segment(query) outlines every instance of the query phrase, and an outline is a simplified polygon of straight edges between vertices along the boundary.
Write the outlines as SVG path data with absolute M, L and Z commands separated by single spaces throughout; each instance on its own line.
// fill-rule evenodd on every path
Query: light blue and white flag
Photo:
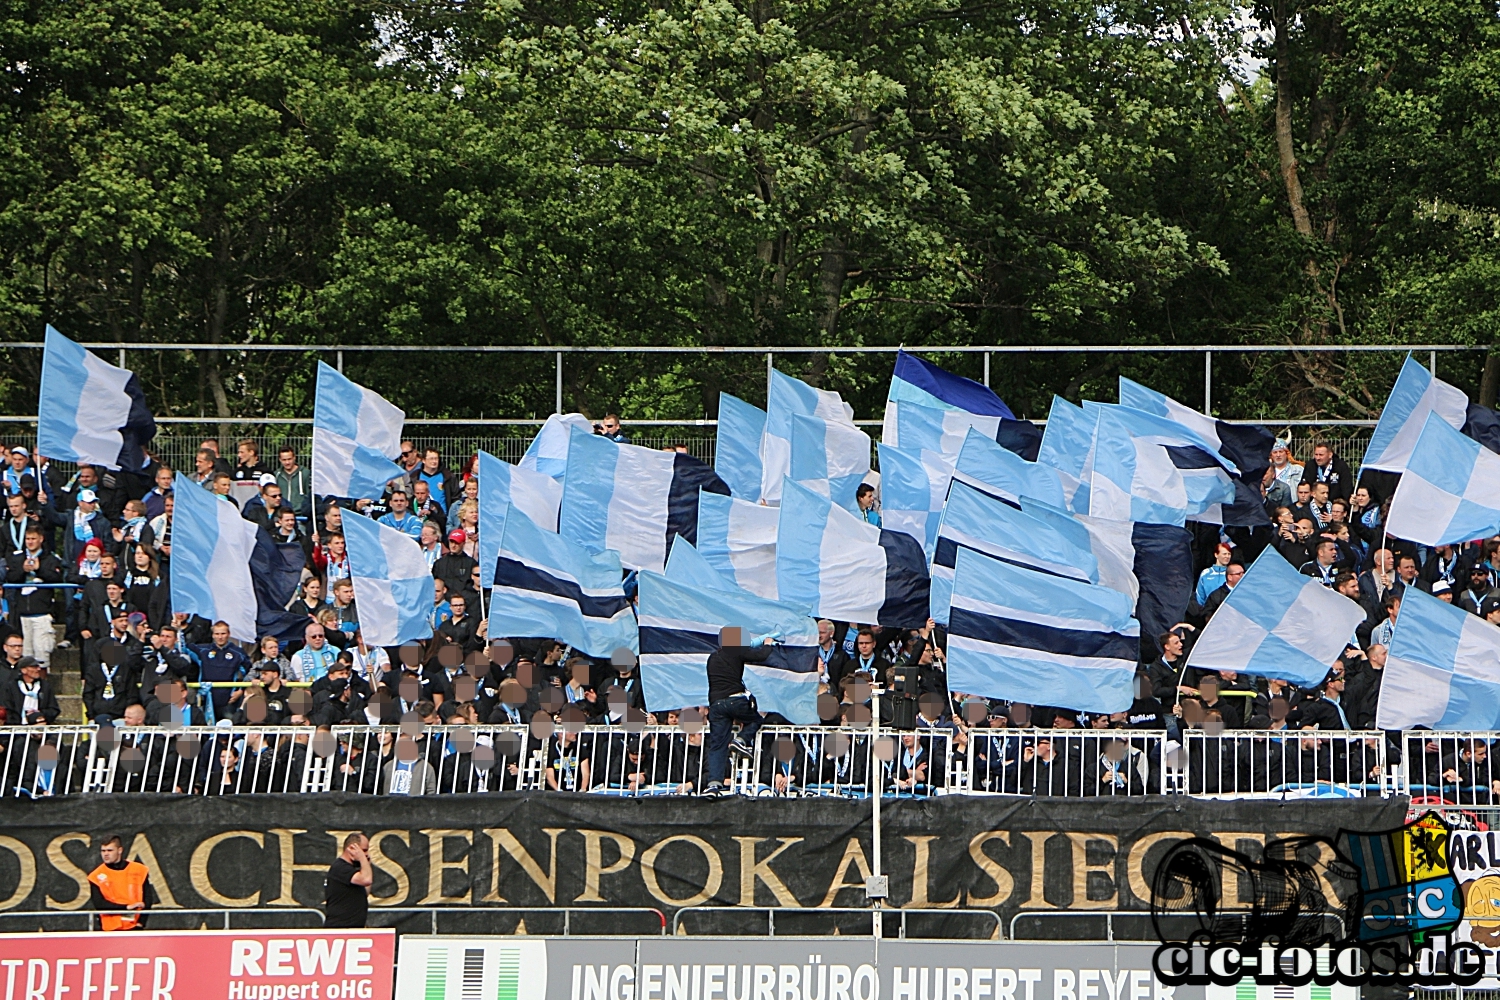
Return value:
M 1430 414 L 1435 414 L 1455 430 L 1462 430 L 1466 422 L 1469 400 L 1463 391 L 1436 378 L 1424 367 L 1408 355 L 1383 409 L 1364 456 L 1360 467 L 1403 473 L 1411 461 L 1420 435 Z
M 1134 701 L 1134 676 L 1139 650 L 1139 629 L 1128 597 L 1111 589 L 1041 573 L 1007 563 L 963 547 L 957 553 L 948 635 L 948 682 L 951 690 L 1037 705 L 1047 704 L 1088 712 L 1107 713 L 1127 711 Z
M 1275 440 L 1273 434 L 1262 425 L 1231 424 L 1200 412 L 1161 393 L 1121 376 L 1119 380 L 1120 404 L 1165 418 L 1194 432 L 1241 471 L 1236 478 L 1236 498 L 1233 503 L 1213 505 L 1192 518 L 1205 523 L 1246 526 L 1269 525 L 1260 489 L 1261 479 L 1270 462 L 1270 452 Z
M 728 495 L 728 488 L 707 464 L 691 455 L 612 442 L 605 437 L 573 430 L 558 522 L 560 534 L 594 551 L 614 550 L 627 569 L 663 570 L 671 538 L 679 536 L 696 542 L 699 488 Z
M 39 393 L 37 451 L 47 458 L 93 465 L 113 470 L 123 468 L 133 471 L 143 468 L 146 460 L 141 448 L 154 437 L 156 425 L 136 376 L 130 371 L 109 364 L 47 325 Z
M 871 440 L 868 435 L 853 424 L 797 414 L 792 419 L 790 477 L 815 492 L 827 496 L 847 510 L 858 514 L 856 491 L 870 471 Z
M 791 443 L 793 432 L 793 417 L 797 415 L 812 416 L 853 426 L 853 410 L 836 392 L 818 389 L 773 369 L 771 373 L 765 429 L 760 444 L 761 482 L 760 499 L 772 504 L 779 502 L 783 478 L 791 473 Z
M 669 579 L 684 585 L 705 589 L 738 593 L 742 590 L 734 581 L 715 569 L 693 545 L 684 539 L 678 538 L 673 544 L 664 573 Z
M 956 461 L 968 427 L 972 426 L 1010 450 L 1028 459 L 1035 459 L 1041 433 L 1029 421 L 1017 420 L 1008 406 L 988 386 L 954 374 L 916 356 L 898 351 L 885 409 L 881 441 L 907 450 L 923 449 L 940 452 L 951 463 Z
M 481 585 L 486 588 L 492 586 L 494 569 L 506 520 L 512 507 L 521 511 L 539 527 L 551 531 L 556 529 L 563 488 L 556 480 L 534 471 L 514 466 L 480 449 L 478 453 L 479 505 L 479 529 L 477 558 L 481 575 Z
M 1478 617 L 1409 586 L 1403 595 L 1382 681 L 1376 720 L 1377 729 L 1398 730 L 1428 727 L 1435 730 L 1484 731 L 1500 729 L 1500 628 Z
M 922 628 L 928 616 L 929 588 L 926 561 L 920 545 L 906 533 L 878 528 L 789 479 L 784 484 L 779 516 L 777 555 L 778 592 L 781 602 L 808 610 L 818 617 L 848 622 L 896 627 Z
M 1041 519 L 962 482 L 954 482 L 942 515 L 931 568 L 930 616 L 940 624 L 947 624 L 958 548 L 966 548 L 1037 571 L 1086 582 L 1099 582 L 1099 563 L 1088 547 L 1088 530 L 1064 514 L 1071 525 L 1063 528 L 1049 519 Z
M 236 505 L 202 489 L 178 472 L 174 483 L 175 509 L 172 527 L 172 571 L 170 575 L 172 611 L 201 616 L 212 622 L 222 620 L 228 624 L 233 638 L 240 641 L 257 641 L 257 601 L 249 565 L 259 528 L 242 517 Z
M 563 479 L 566 469 L 571 435 L 575 429 L 587 434 L 593 434 L 593 423 L 581 413 L 550 414 L 537 435 L 529 444 L 518 466 L 542 474 L 559 481 Z
M 714 462 L 714 470 L 729 487 L 734 497 L 752 502 L 759 499 L 761 488 L 760 442 L 764 433 L 767 416 L 765 411 L 722 391 L 720 395 Z
M 1025 495 L 1059 507 L 1065 506 L 1063 486 L 1056 470 L 1040 463 L 1027 461 L 972 428 L 967 435 L 955 469 L 954 478 L 991 495 L 1014 503 Z
M 393 646 L 433 636 L 432 618 L 435 598 L 435 580 L 419 543 L 403 532 L 351 512 L 343 518 L 343 528 L 360 625 L 361 636 L 368 646 Z
M 880 460 L 881 526 L 889 530 L 904 531 L 918 541 L 930 562 L 935 548 L 940 520 L 955 467 L 937 452 L 893 447 L 882 442 L 878 445 Z
M 1216 504 L 1232 504 L 1236 498 L 1232 476 L 1240 470 L 1195 432 L 1168 419 L 1128 407 L 1087 402 L 1084 411 L 1094 413 L 1097 421 L 1094 446 L 1086 472 L 1089 482 L 1089 514 L 1112 519 L 1183 526 L 1188 517 L 1204 513 Z
M 1127 595 L 1134 601 L 1140 595 L 1140 585 L 1135 569 L 1139 555 L 1135 541 L 1136 527 L 1132 522 L 1118 521 L 1072 513 L 1029 498 L 1021 498 L 1021 510 L 1059 532 L 1075 546 L 1091 553 L 1098 564 L 1098 583 Z
M 350 498 L 379 498 L 391 480 L 406 476 L 406 470 L 393 461 L 399 454 L 405 413 L 373 391 L 359 386 L 325 363 L 318 362 L 312 449 L 313 492 L 317 495 Z
M 739 626 L 746 641 L 755 636 L 778 635 L 781 645 L 770 648 L 765 663 L 746 663 L 743 678 L 746 687 L 755 697 L 759 711 L 779 713 L 798 726 L 819 723 L 816 702 L 820 670 L 816 621 L 783 604 L 758 598 L 736 587 L 718 591 L 649 571 L 639 574 L 641 674 L 647 710 L 654 713 L 708 704 L 707 660 L 719 646 L 721 628 Z
M 1057 470 L 1068 509 L 1087 511 L 1089 486 L 1084 480 L 1084 471 L 1093 448 L 1097 418 L 1062 397 L 1054 395 L 1037 457 L 1038 463 L 1049 466 Z
M 1500 529 L 1500 457 L 1450 426 L 1442 416 L 1435 412 L 1429 414 L 1391 503 L 1387 529 L 1392 536 L 1426 545 L 1450 544 L 1493 535 Z
M 777 508 L 707 492 L 700 492 L 697 550 L 718 572 L 752 594 L 771 600 L 778 600 L 776 559 L 779 512 Z
M 1299 573 L 1274 548 L 1267 545 L 1213 616 L 1189 654 L 1187 666 L 1209 671 L 1225 670 L 1288 680 L 1305 687 L 1321 683 L 1365 616 L 1365 610 L 1356 602 Z
M 608 657 L 621 649 L 639 651 L 635 616 L 623 588 L 623 576 L 619 556 L 615 551 L 592 552 L 577 543 L 537 526 L 513 508 L 506 521 L 495 569 L 488 620 L 490 635 L 551 638 L 570 644 L 587 656 Z

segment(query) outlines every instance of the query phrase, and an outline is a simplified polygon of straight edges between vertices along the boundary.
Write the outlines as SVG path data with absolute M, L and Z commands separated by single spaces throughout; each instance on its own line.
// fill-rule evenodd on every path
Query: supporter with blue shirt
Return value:
M 419 539 L 424 521 L 410 512 L 408 495 L 403 491 L 397 490 L 391 494 L 389 501 L 390 511 L 378 519 L 378 523 L 391 527 L 406 534 L 414 539 Z

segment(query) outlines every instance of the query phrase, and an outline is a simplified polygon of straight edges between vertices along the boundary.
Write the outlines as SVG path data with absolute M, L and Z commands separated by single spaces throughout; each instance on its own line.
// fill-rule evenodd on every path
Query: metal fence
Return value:
M 727 791 L 747 796 L 867 798 L 878 787 L 883 796 L 916 797 L 949 794 L 1086 797 L 1174 794 L 1221 798 L 1375 797 L 1402 794 L 1449 804 L 1500 807 L 1500 769 L 1491 769 L 1487 751 L 1500 733 L 1447 734 L 1322 731 L 1183 733 L 1179 744 L 1164 731 L 923 728 L 915 731 L 823 726 L 763 727 L 749 753 L 732 756 Z M 554 724 L 542 713 L 528 726 L 421 725 L 413 718 L 401 726 L 159 727 L 0 726 L 0 797 L 139 792 L 215 795 L 266 793 L 440 794 L 559 790 L 628 797 L 697 794 L 708 786 L 707 726 L 689 721 L 675 726 Z

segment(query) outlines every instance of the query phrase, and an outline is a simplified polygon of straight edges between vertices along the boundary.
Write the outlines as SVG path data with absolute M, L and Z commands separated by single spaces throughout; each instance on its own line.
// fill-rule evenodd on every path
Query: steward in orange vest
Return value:
M 101 863 L 89 876 L 92 909 L 105 912 L 100 918 L 103 931 L 144 929 L 146 918 L 141 911 L 155 905 L 158 901 L 156 893 L 149 880 L 149 870 L 142 863 L 123 860 L 123 847 L 119 837 L 113 836 L 106 839 L 100 846 Z M 120 916 L 107 911 L 131 911 Z

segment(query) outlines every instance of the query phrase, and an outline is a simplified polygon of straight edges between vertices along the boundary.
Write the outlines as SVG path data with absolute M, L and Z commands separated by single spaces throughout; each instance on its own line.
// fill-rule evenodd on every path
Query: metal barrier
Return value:
M 1409 731 L 1401 735 L 1401 764 L 1397 770 L 1400 790 L 1416 799 L 1435 799 L 1445 804 L 1489 807 L 1500 806 L 1500 769 L 1492 759 L 1491 752 L 1500 740 L 1500 732 L 1435 732 Z
M 1012 941 L 1025 940 L 1093 940 L 1094 938 L 1068 930 L 1058 938 L 1019 938 L 1016 932 L 1017 924 L 1024 920 L 1031 920 L 1059 922 L 1071 919 L 1094 920 L 1103 919 L 1105 924 L 1105 940 L 1112 943 L 1118 940 L 1133 941 L 1160 941 L 1154 925 L 1158 918 L 1170 923 L 1175 920 L 1187 922 L 1197 920 L 1196 916 L 1186 915 L 1176 916 L 1169 914 L 1158 917 L 1148 910 L 1024 910 L 1013 915 L 1007 929 L 1007 939 Z M 1115 932 L 1115 922 L 1118 918 L 1143 924 L 1140 935 L 1119 939 Z M 1332 936 L 1337 937 L 1343 930 L 1341 918 L 1334 914 L 1324 914 L 1322 919 Z M 1220 909 L 1219 916 L 1248 920 L 1252 914 L 1248 911 L 1242 914 Z M 1196 928 L 1187 925 L 1183 940 Z
M 1386 737 L 1382 732 L 1287 730 L 1283 731 L 1235 731 L 1213 736 L 1197 730 L 1184 733 L 1182 748 L 1175 750 L 1183 777 L 1186 795 L 1226 798 L 1354 797 L 1390 795 L 1393 783 L 1386 769 Z
M 951 780 L 952 734 L 948 729 L 924 729 L 913 731 L 883 730 L 881 736 L 873 740 L 869 729 L 821 726 L 762 726 L 757 735 L 752 774 L 739 778 L 740 791 L 758 796 L 867 798 L 871 791 L 871 775 L 876 775 L 884 796 L 923 797 L 955 791 Z
M 919 797 L 948 794 L 1085 797 L 1179 794 L 1215 798 L 1355 797 L 1406 794 L 1452 805 L 1500 808 L 1500 773 L 1489 754 L 1500 733 L 1361 732 L 1331 730 L 1186 732 L 1178 746 L 1165 731 L 1016 729 L 883 731 L 877 740 L 866 727 L 764 727 L 730 774 L 730 791 L 748 796 L 866 798 L 878 787 L 883 797 Z M 520 725 L 358 726 L 0 726 L 0 798 L 136 792 L 214 795 L 266 793 L 438 794 L 557 790 L 626 797 L 697 794 L 707 786 L 707 726 L 585 725 L 569 720 L 566 710 L 561 727 Z
M 873 929 L 887 917 L 899 918 L 898 937 L 904 940 L 907 936 L 907 916 L 913 914 L 951 918 L 982 917 L 991 923 L 993 930 L 988 937 L 998 940 L 1002 926 L 999 913 L 995 910 L 959 908 L 896 908 L 850 907 L 691 906 L 678 909 L 672 917 L 671 935 L 687 935 L 681 924 L 683 916 L 689 914 L 739 915 L 762 912 L 767 914 L 767 936 L 776 937 L 775 914 L 788 913 L 804 917 L 850 913 L 869 915 Z
M 974 794 L 1067 796 L 1071 797 L 1158 794 L 1175 790 L 1176 775 L 1164 766 L 1165 733 L 1128 730 L 996 730 L 971 730 L 967 735 L 967 791 Z
M 289 907 L 200 908 L 158 907 L 143 912 L 150 923 L 177 916 L 222 915 L 222 930 L 231 930 L 231 918 L 235 916 L 273 916 L 278 918 L 295 917 L 311 917 L 317 920 L 309 926 L 321 927 L 325 918 L 324 912 L 316 907 Z M 23 919 L 36 919 L 50 923 L 58 921 L 67 922 L 79 918 L 84 925 L 82 929 L 89 932 L 100 930 L 98 923 L 101 912 L 79 908 L 74 910 L 0 911 L 0 925 L 7 921 Z M 182 929 L 202 929 L 196 926 Z M 199 924 L 207 923 L 200 919 Z M 279 926 L 288 926 L 283 922 Z
M 572 913 L 602 914 L 648 914 L 656 918 L 659 935 L 666 935 L 667 919 L 663 911 L 649 907 L 500 907 L 482 905 L 476 906 L 422 907 L 393 907 L 371 906 L 366 926 L 385 927 L 394 925 L 382 919 L 384 915 L 401 914 L 428 915 L 428 933 L 436 936 L 440 933 L 438 923 L 439 915 L 462 917 L 468 922 L 477 917 L 494 914 L 519 914 L 522 921 L 527 914 L 554 916 L 562 914 L 562 936 L 569 936 L 572 932 Z M 621 930 L 612 932 L 621 936 L 640 936 L 635 930 Z M 401 933 L 414 933 L 410 928 L 400 927 Z M 602 936 L 596 931 L 589 931 L 588 936 Z

